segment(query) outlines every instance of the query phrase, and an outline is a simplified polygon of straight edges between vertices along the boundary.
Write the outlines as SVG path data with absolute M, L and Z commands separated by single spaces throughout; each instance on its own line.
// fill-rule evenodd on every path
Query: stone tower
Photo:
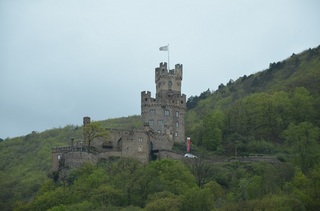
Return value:
M 155 69 L 156 97 L 154 98 L 151 97 L 151 93 L 143 91 L 141 94 L 141 113 L 142 119 L 144 123 L 149 125 L 155 132 L 169 134 L 172 140 L 176 142 L 185 142 L 185 123 L 186 101 L 186 95 L 181 93 L 181 87 L 182 77 L 183 73 L 181 64 L 176 64 L 175 69 L 169 70 L 167 68 L 167 63 L 160 63 L 159 67 Z

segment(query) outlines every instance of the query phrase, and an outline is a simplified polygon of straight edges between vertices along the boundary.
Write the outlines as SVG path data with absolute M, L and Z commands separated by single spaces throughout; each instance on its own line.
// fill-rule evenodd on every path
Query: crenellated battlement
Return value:
M 161 78 L 165 78 L 170 79 L 168 78 L 179 80 L 181 81 L 182 80 L 183 70 L 182 72 L 183 67 L 182 64 L 177 64 L 175 65 L 175 69 L 168 70 L 167 67 L 167 63 L 160 63 L 159 67 L 155 68 L 155 83 L 157 83 Z

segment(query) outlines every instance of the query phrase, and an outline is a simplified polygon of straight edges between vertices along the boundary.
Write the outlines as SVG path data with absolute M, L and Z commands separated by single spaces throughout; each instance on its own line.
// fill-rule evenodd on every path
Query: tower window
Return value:
M 176 132 L 174 133 L 175 137 L 178 137 L 178 132 Z
M 144 140 L 140 137 L 138 138 L 139 142 L 142 142 Z
M 154 121 L 153 120 L 149 120 L 149 125 L 153 125 L 154 123 Z
M 176 117 L 179 117 L 179 111 L 176 111 Z
M 181 101 L 181 104 L 183 104 L 183 101 Z
M 145 98 L 145 102 L 146 101 L 149 99 Z
M 158 125 L 163 125 L 163 120 L 158 120 Z
M 179 126 L 179 122 L 176 122 L 176 128 L 180 127 Z
M 150 115 L 154 115 L 155 113 L 155 109 L 151 109 L 150 111 Z
M 169 110 L 165 110 L 164 113 L 165 116 L 169 116 L 170 114 Z
M 170 86 L 172 86 L 172 81 L 169 81 L 168 84 Z

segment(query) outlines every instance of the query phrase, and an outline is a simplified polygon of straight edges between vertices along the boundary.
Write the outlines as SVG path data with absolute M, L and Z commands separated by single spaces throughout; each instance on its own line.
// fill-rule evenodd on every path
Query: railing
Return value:
M 58 147 L 52 148 L 52 153 L 60 153 L 77 152 L 87 152 L 95 155 L 99 154 L 98 152 L 91 148 L 90 150 L 87 146 L 67 146 L 65 147 Z
M 52 148 L 52 152 L 55 153 L 70 152 L 74 151 L 75 152 L 84 151 L 84 152 L 88 151 L 88 147 L 82 146 L 67 146 L 65 147 L 58 147 Z

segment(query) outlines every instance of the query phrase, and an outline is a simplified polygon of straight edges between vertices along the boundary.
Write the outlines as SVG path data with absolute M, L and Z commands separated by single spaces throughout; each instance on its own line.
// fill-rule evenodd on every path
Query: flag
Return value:
M 168 44 L 167 46 L 160 47 L 159 50 L 162 51 L 168 51 L 168 46 L 169 48 Z

